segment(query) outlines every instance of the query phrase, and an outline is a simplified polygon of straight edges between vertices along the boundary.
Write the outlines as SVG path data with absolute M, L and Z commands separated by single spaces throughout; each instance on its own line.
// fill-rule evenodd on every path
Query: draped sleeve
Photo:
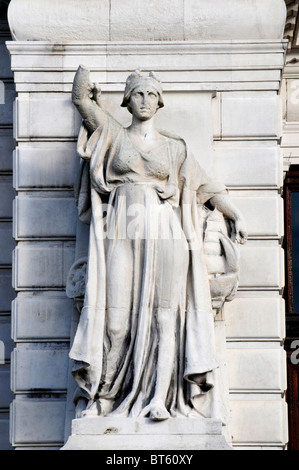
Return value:
M 196 199 L 198 204 L 203 205 L 214 196 L 217 194 L 227 193 L 227 187 L 215 179 L 213 179 L 206 174 L 192 154 L 186 149 L 186 157 L 180 169 L 179 180 L 180 178 L 180 185 L 183 191 L 194 192 L 196 193 Z
M 80 170 L 76 181 L 74 187 L 75 198 L 78 210 L 79 219 L 86 224 L 90 224 L 91 218 L 91 188 L 95 183 L 92 178 L 92 170 L 96 165 L 100 176 L 101 188 L 98 188 L 99 192 L 107 192 L 111 191 L 106 182 L 105 173 L 105 160 L 109 154 L 109 150 L 113 145 L 113 143 L 119 133 L 123 131 L 123 127 L 106 112 L 106 118 L 103 126 L 99 127 L 90 135 L 87 128 L 83 120 L 80 130 L 77 143 L 77 153 L 81 159 L 80 164 Z

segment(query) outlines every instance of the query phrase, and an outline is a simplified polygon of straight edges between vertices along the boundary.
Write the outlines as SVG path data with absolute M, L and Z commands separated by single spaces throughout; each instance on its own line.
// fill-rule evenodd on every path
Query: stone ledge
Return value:
M 220 421 L 212 419 L 175 418 L 160 422 L 153 422 L 146 418 L 105 418 L 96 417 L 92 418 L 84 418 L 73 420 L 72 427 L 72 434 L 65 445 L 61 450 L 163 450 L 231 450 L 222 434 L 222 426 Z

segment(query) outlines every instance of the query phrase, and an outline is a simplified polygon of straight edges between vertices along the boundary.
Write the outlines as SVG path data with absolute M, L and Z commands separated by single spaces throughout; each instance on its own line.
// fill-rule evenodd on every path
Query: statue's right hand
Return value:
M 74 82 L 74 87 L 75 95 L 87 94 L 90 99 L 100 106 L 101 89 L 99 84 L 95 83 L 90 80 L 90 69 L 82 64 L 78 67 Z
M 101 105 L 100 101 L 101 93 L 101 89 L 99 84 L 92 82 L 89 69 L 81 64 L 78 68 L 74 78 L 72 93 L 72 102 L 78 110 L 90 134 L 91 134 L 99 127 L 103 128 L 107 121 L 107 114 Z
M 99 84 L 97 83 L 90 83 L 91 88 L 90 89 L 89 97 L 93 100 L 100 106 L 101 90 L 101 88 Z
M 77 80 L 81 82 L 90 82 L 90 69 L 87 67 L 81 64 L 78 68 L 75 76 L 75 80 Z
M 86 66 L 80 65 L 77 70 L 74 79 L 72 94 L 73 102 L 78 105 L 89 95 L 93 88 L 93 84 L 90 80 L 90 71 Z

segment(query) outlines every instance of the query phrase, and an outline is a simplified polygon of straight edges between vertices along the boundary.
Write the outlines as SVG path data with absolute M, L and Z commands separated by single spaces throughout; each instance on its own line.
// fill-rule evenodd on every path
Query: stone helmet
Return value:
M 157 91 L 159 98 L 158 104 L 159 108 L 164 107 L 163 96 L 163 92 L 162 88 L 161 81 L 155 72 L 151 72 L 147 75 L 142 75 L 141 71 L 138 69 L 130 74 L 127 79 L 124 94 L 123 100 L 121 106 L 123 107 L 127 107 L 129 103 L 131 95 L 135 88 L 142 83 L 147 83 Z

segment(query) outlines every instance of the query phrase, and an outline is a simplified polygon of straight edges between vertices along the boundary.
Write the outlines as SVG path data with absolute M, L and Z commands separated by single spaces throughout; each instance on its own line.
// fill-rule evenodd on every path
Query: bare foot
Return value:
M 154 405 L 151 409 L 150 416 L 149 416 L 151 420 L 156 421 L 162 421 L 167 419 L 170 418 L 170 414 L 169 413 L 164 405 L 156 404 L 158 405 Z
M 153 399 L 148 406 L 145 407 L 141 414 L 141 416 L 146 417 L 149 413 L 149 418 L 154 421 L 162 421 L 167 419 L 170 418 L 170 414 L 167 410 L 162 400 L 157 399 Z

